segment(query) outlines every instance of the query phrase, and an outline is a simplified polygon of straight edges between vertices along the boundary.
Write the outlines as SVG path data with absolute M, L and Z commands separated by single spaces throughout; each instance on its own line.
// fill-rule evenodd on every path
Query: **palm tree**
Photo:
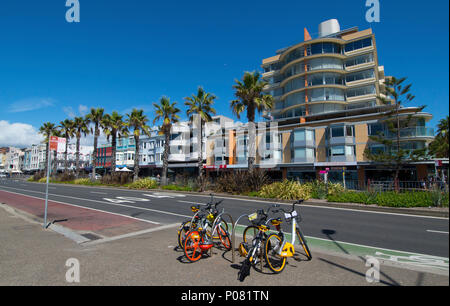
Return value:
M 448 115 L 439 121 L 437 133 L 434 140 L 429 145 L 431 155 L 437 158 L 449 158 L 449 117 Z
M 54 136 L 57 131 L 55 124 L 54 124 L 50 122 L 46 122 L 40 127 L 39 132 L 41 134 L 46 138 L 44 140 L 46 144 L 45 164 L 45 175 L 47 175 L 48 171 L 48 166 L 49 146 L 49 141 L 51 136 Z
M 191 97 L 185 97 L 185 105 L 188 106 L 187 114 L 192 122 L 194 114 L 199 116 L 200 123 L 198 128 L 199 130 L 197 139 L 199 144 L 198 159 L 198 165 L 199 181 L 202 182 L 203 170 L 203 124 L 212 120 L 212 115 L 216 115 L 216 110 L 212 106 L 216 97 L 215 95 L 205 92 L 203 88 L 199 87 L 196 95 L 193 94 Z
M 131 114 L 127 114 L 128 118 L 126 124 L 128 128 L 133 129 L 133 133 L 135 144 L 134 168 L 134 176 L 133 181 L 138 180 L 139 170 L 139 140 L 141 132 L 145 133 L 145 134 L 150 136 L 150 128 L 147 124 L 148 120 L 147 116 L 142 113 L 145 111 L 141 110 L 133 109 Z
M 90 113 L 86 116 L 86 120 L 88 124 L 93 124 L 94 126 L 94 130 L 91 129 L 91 133 L 95 134 L 94 135 L 94 150 L 93 155 L 92 176 L 92 180 L 96 179 L 95 178 L 95 175 L 97 156 L 98 137 L 100 136 L 100 128 L 103 128 L 103 124 L 104 110 L 103 108 L 91 108 Z
M 156 115 L 154 119 L 153 124 L 155 124 L 158 120 L 162 120 L 162 124 L 160 129 L 160 133 L 164 134 L 165 138 L 163 158 L 163 168 L 161 182 L 163 186 L 167 184 L 168 161 L 170 146 L 169 148 L 170 139 L 170 135 L 172 124 L 178 122 L 180 118 L 178 114 L 180 111 L 176 106 L 176 102 L 171 103 L 169 97 L 161 97 L 159 104 L 153 103 L 155 110 Z
M 240 119 L 240 114 L 245 110 L 247 111 L 247 115 L 249 130 L 249 144 L 248 171 L 253 173 L 256 151 L 255 115 L 256 111 L 260 112 L 271 109 L 273 104 L 273 97 L 270 95 L 263 94 L 263 89 L 268 83 L 260 79 L 260 73 L 256 72 L 245 72 L 242 81 L 236 80 L 233 88 L 235 91 L 236 100 L 231 101 L 230 105 L 233 113 Z
M 60 130 L 62 134 L 66 139 L 65 149 L 64 158 L 64 172 L 67 173 L 68 167 L 68 157 L 67 159 L 68 151 L 68 147 L 70 139 L 74 136 L 75 130 L 74 120 L 66 119 L 63 121 L 61 121 L 59 126 L 58 127 Z
M 76 117 L 73 119 L 74 123 L 74 134 L 76 137 L 76 176 L 78 179 L 79 175 L 80 167 L 79 163 L 80 159 L 80 146 L 81 136 L 83 135 L 85 136 L 89 134 L 89 131 L 88 124 L 85 118 L 81 117 Z
M 123 116 L 117 113 L 119 112 L 113 111 L 111 115 L 107 114 L 104 117 L 104 132 L 106 136 L 108 141 L 111 136 L 112 152 L 111 172 L 115 172 L 116 166 L 116 151 L 117 137 L 128 136 L 128 131 L 127 127 L 126 122 L 123 121 Z

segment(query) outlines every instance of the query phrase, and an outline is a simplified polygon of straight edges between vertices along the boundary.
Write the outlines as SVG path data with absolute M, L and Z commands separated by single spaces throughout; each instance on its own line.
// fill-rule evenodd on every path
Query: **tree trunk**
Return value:
M 396 185 L 396 188 L 395 188 L 397 192 L 399 191 L 398 186 L 398 179 L 401 166 L 402 162 L 402 159 L 400 153 L 400 128 L 399 109 L 399 105 L 396 100 L 396 114 L 397 132 L 397 136 L 396 134 L 397 142 L 397 162 L 395 174 L 394 181 Z
M 77 135 L 76 148 L 76 178 L 79 178 L 80 166 L 80 143 L 81 135 Z
M 168 161 L 170 146 L 170 128 L 166 128 L 165 132 L 164 130 L 165 138 L 164 148 L 163 159 L 163 167 L 162 172 L 161 185 L 165 186 L 166 184 L 167 186 L 168 168 Z
M 99 130 L 98 123 L 96 123 L 95 127 L 94 144 L 93 164 L 92 167 L 92 175 L 91 180 L 95 180 L 96 170 L 97 152 L 97 146 Z
M 198 165 L 198 173 L 199 171 L 198 178 L 198 182 L 200 186 L 200 192 L 204 191 L 203 190 L 203 132 L 203 120 L 200 119 L 199 132 L 199 137 L 197 137 L 197 141 L 199 142 Z
M 54 159 L 53 170 L 52 176 L 55 180 L 57 175 L 58 161 L 57 154 L 57 150 L 56 150 L 54 151 L 53 152 Z
M 46 144 L 45 162 L 44 175 L 47 176 L 48 172 L 48 165 L 49 149 L 49 142 L 50 140 L 48 140 Z M 49 138 L 50 139 L 50 135 Z
M 134 135 L 135 143 L 135 148 L 134 165 L 134 176 L 133 181 L 137 181 L 139 178 L 139 150 L 140 152 L 139 143 L 139 136 Z
M 248 169 L 249 173 L 253 173 L 256 156 L 256 133 L 255 124 L 253 121 L 249 121 L 248 124 Z
M 64 159 L 64 172 L 67 173 L 68 169 L 68 151 L 69 139 L 66 134 L 65 154 Z
M 111 172 L 114 173 L 116 172 L 116 150 L 117 136 L 117 132 L 115 131 L 113 131 L 112 138 L 112 151 L 111 168 Z

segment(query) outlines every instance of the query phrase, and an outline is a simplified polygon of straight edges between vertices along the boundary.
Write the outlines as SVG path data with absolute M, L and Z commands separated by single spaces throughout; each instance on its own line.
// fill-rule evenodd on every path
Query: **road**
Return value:
M 353 210 L 340 208 L 326 208 L 303 204 L 298 209 L 302 217 L 301 228 L 307 237 L 392 250 L 416 253 L 449 258 L 448 238 L 449 222 L 447 218 L 428 217 Z M 113 213 L 161 224 L 169 224 L 179 222 L 191 216 L 190 205 L 195 204 L 206 204 L 209 200 L 209 196 L 163 192 L 158 192 L 96 187 L 90 187 L 56 184 L 51 184 L 49 188 L 49 196 L 50 200 Z M 43 199 L 45 195 L 45 184 L 41 184 L 11 179 L 2 179 L 0 183 L 0 203 L 2 192 L 31 196 L 36 198 Z M 249 214 L 259 209 L 268 207 L 268 203 L 262 203 L 255 200 L 225 198 L 221 205 L 225 211 L 233 216 L 234 220 L 244 214 Z M 244 225 L 248 223 L 244 217 L 239 223 Z M 281 204 L 285 209 L 289 209 L 291 205 Z

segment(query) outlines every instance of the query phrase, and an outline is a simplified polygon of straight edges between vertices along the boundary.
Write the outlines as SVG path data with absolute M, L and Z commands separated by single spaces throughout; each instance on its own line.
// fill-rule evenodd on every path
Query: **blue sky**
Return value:
M 368 23 L 365 19 L 365 0 L 323 1 L 242 1 L 227 0 L 205 1 L 79 0 L 81 8 L 81 23 L 66 23 L 65 0 L 22 1 L 2 0 L 0 4 L 0 120 L 11 124 L 27 124 L 37 129 L 44 121 L 58 122 L 70 116 L 84 114 L 90 107 L 104 107 L 107 112 L 115 110 L 124 113 L 135 107 L 144 109 L 149 118 L 153 118 L 152 105 L 164 94 L 182 106 L 183 98 L 194 93 L 199 85 L 217 96 L 216 107 L 218 113 L 232 117 L 228 102 L 233 99 L 232 85 L 244 72 L 260 69 L 261 59 L 274 55 L 276 50 L 303 41 L 303 28 L 307 27 L 311 34 L 318 33 L 318 23 L 331 18 L 338 18 L 342 29 L 358 26 L 360 30 L 372 28 L 376 37 L 380 64 L 385 66 L 386 74 L 408 78 L 416 98 L 412 105 L 429 105 L 425 110 L 433 114 L 432 127 L 449 112 L 449 61 L 449 2 L 445 0 L 433 1 L 427 6 L 424 1 L 381 0 L 381 23 Z

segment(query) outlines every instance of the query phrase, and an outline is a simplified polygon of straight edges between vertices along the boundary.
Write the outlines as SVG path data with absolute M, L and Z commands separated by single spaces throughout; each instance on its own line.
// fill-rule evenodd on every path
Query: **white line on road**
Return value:
M 206 205 L 208 204 L 206 204 L 197 202 L 185 201 L 181 200 L 177 200 L 177 202 L 179 202 L 191 204 Z
M 436 233 L 449 234 L 449 232 L 442 231 L 428 230 L 427 231 L 427 232 Z
M 55 200 L 50 200 L 50 201 L 65 205 L 72 206 L 80 208 L 107 213 L 120 216 L 129 218 L 154 224 L 159 225 L 160 223 L 144 219 L 134 217 L 118 213 L 97 209 L 92 208 L 88 207 L 64 202 Z M 19 195 L 22 196 L 33 198 L 41 200 L 45 199 L 41 198 L 24 194 L 5 190 L 0 190 L 1 191 Z M 100 201 L 85 199 L 85 200 L 89 201 L 100 202 Z M 39 192 L 33 191 L 36 193 L 42 193 L 44 192 Z M 121 206 L 126 206 L 124 205 L 118 205 Z M 10 188 L 12 187 L 7 187 Z
M 68 198 L 77 200 L 81 200 L 99 203 L 107 205 L 118 206 L 137 209 L 147 211 L 157 212 L 158 213 L 172 215 L 180 217 L 183 217 L 192 218 L 192 216 L 184 215 L 170 212 L 152 209 L 134 206 L 130 205 L 126 205 L 117 203 L 112 203 L 104 201 L 93 200 L 91 199 L 81 198 L 69 196 L 53 194 L 48 194 L 52 196 Z M 18 189 L 20 188 L 7 187 L 3 187 L 6 188 L 18 190 L 29 192 L 37 193 L 41 194 L 45 194 L 45 192 L 41 192 L 28 190 Z M 87 208 L 89 207 L 80 206 L 66 203 L 58 201 L 59 200 L 52 200 L 52 201 L 75 206 Z M 27 196 L 29 196 L 24 194 L 20 193 L 13 192 L 5 190 L 1 191 L 13 193 L 20 195 Z M 159 223 L 146 220 L 148 221 L 146 222 L 150 222 L 154 223 L 159 224 Z M 41 199 L 43 198 L 39 198 L 37 199 Z M 103 210 L 98 210 L 101 211 Z M 146 219 L 141 219 L 144 220 Z
M 106 195 L 108 193 L 100 192 L 94 192 L 92 191 L 89 193 L 98 194 Z

